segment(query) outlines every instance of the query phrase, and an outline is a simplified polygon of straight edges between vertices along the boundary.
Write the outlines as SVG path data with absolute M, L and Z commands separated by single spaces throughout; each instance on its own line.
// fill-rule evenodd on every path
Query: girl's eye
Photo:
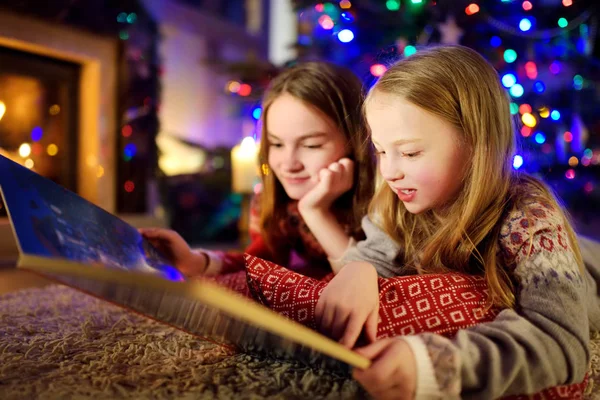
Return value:
M 276 148 L 281 148 L 283 145 L 280 143 L 270 143 L 270 146 Z
M 316 144 L 312 145 L 305 145 L 306 148 L 311 149 L 318 149 L 322 147 L 322 145 L 320 144 Z
M 420 155 L 421 152 L 420 151 L 418 152 L 402 153 L 403 156 L 409 158 L 413 158 L 419 155 Z

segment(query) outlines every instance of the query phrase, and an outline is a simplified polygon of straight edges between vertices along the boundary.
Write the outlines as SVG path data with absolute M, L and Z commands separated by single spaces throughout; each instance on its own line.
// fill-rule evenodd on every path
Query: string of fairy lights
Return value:
M 367 71 L 370 77 L 364 76 L 366 84 L 383 75 L 391 61 L 414 54 L 422 46 L 438 43 L 465 44 L 481 52 L 496 68 L 511 100 L 511 112 L 518 123 L 520 150 L 513 160 L 513 168 L 535 173 L 550 169 L 562 169 L 565 180 L 577 179 L 582 167 L 600 166 L 600 147 L 595 149 L 591 136 L 598 135 L 597 126 L 588 127 L 590 119 L 589 105 L 599 77 L 593 74 L 592 67 L 600 65 L 595 52 L 598 23 L 596 2 L 581 0 L 548 0 L 542 1 L 514 0 L 489 0 L 448 2 L 440 13 L 442 2 L 419 0 L 356 1 L 348 0 L 325 2 L 298 0 L 298 45 L 308 48 L 321 46 L 323 51 L 318 55 L 330 61 L 346 65 L 358 71 Z M 257 89 L 242 81 L 230 81 L 224 91 L 231 96 L 245 97 Z M 402 34 L 407 14 L 409 22 L 422 16 L 425 21 L 418 34 Z M 390 45 L 375 43 L 379 35 L 389 37 L 389 31 L 394 29 L 399 33 L 390 58 Z M 583 192 L 590 194 L 595 188 L 591 179 L 582 184 Z M 262 110 L 258 106 L 251 110 L 252 117 L 259 119 Z M 381 16 L 380 20 L 365 26 L 365 19 L 373 20 L 373 15 Z M 391 21 L 397 25 L 391 29 L 385 24 Z

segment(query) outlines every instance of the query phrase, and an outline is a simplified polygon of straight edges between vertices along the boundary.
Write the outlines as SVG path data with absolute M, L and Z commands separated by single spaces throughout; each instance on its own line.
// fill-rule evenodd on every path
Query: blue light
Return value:
M 309 36 L 305 35 L 300 35 L 299 34 L 298 39 L 299 44 L 307 46 L 312 44 L 312 40 Z
M 262 109 L 260 107 L 256 107 L 252 112 L 252 114 L 253 118 L 257 120 L 260 119 L 262 113 Z
M 559 111 L 557 110 L 553 110 L 550 115 L 552 119 L 556 121 L 560 119 L 561 115 Z
M 524 90 L 522 86 L 519 84 L 514 84 L 510 89 L 510 94 L 514 97 L 520 97 L 524 94 Z
M 502 83 L 506 88 L 510 88 L 511 87 L 515 84 L 517 80 L 515 75 L 510 73 L 506 74 L 502 77 Z
M 502 43 L 502 42 L 501 38 L 497 36 L 493 36 L 490 40 L 490 45 L 495 48 L 499 47 Z
M 351 42 L 354 38 L 354 34 L 351 30 L 347 29 L 343 29 L 337 34 L 338 38 L 341 42 L 346 43 Z
M 38 127 L 33 128 L 31 135 L 32 141 L 36 142 L 40 140 L 41 140 L 42 136 L 43 136 L 43 132 L 42 128 L 38 126 Z
M 534 85 L 534 90 L 539 93 L 543 93 L 545 90 L 545 86 L 543 82 L 539 81 L 536 81 Z
M 133 143 L 130 143 L 126 145 L 124 149 L 124 156 L 129 159 L 134 157 L 135 153 L 137 152 L 137 148 L 136 147 Z
M 519 28 L 523 31 L 525 32 L 530 30 L 532 25 L 531 21 L 529 19 L 525 18 L 522 18 L 519 24 Z
M 183 275 L 179 270 L 172 266 L 168 265 L 162 265 L 162 268 L 163 276 L 167 279 L 171 281 L 185 281 L 185 277 Z
M 515 155 L 513 161 L 513 165 L 514 169 L 518 170 L 523 164 L 523 157 L 519 155 Z
M 589 33 L 589 28 L 587 24 L 581 24 L 580 27 L 580 34 L 583 36 L 587 36 Z
M 350 23 L 354 21 L 354 16 L 349 12 L 343 12 L 342 11 L 341 16 L 345 21 L 350 22 Z
M 539 132 L 535 134 L 535 140 L 538 144 L 542 144 L 545 143 L 546 139 L 545 135 L 543 133 Z

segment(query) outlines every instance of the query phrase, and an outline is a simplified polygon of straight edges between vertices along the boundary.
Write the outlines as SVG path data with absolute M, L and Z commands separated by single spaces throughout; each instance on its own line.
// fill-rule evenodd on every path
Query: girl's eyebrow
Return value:
M 399 139 L 401 140 L 397 140 L 392 143 L 393 145 L 398 146 L 406 144 L 413 143 L 421 141 L 421 139 Z
M 312 138 L 326 137 L 328 135 L 324 132 L 315 132 L 307 134 L 306 134 L 299 137 L 298 140 L 299 141 L 307 139 Z M 275 135 L 271 133 L 268 133 L 268 138 L 273 139 L 281 141 L 281 139 Z
M 397 140 L 392 143 L 393 146 L 398 146 L 406 144 L 419 142 L 423 140 L 419 139 L 415 139 L 417 138 L 413 139 L 401 139 Z M 378 142 L 373 139 L 372 140 L 372 141 L 375 145 L 380 146 Z

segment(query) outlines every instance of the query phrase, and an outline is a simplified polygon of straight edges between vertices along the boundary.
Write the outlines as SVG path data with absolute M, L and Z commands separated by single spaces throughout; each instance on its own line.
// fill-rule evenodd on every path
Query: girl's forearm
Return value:
M 337 220 L 335 216 L 329 211 L 312 210 L 309 212 L 306 211 L 301 213 L 304 220 L 307 225 L 327 255 L 329 259 L 340 259 L 348 247 L 350 241 L 350 237 L 345 231 L 341 224 Z

